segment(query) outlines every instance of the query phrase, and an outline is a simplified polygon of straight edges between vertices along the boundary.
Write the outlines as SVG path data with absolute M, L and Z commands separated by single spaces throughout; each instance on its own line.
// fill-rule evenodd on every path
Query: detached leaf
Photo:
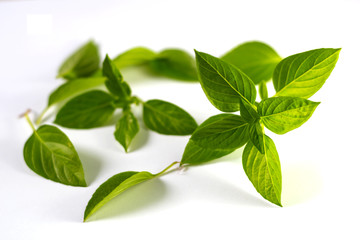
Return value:
M 307 121 L 311 116 L 317 107 L 320 103 L 300 98 L 292 97 L 272 97 L 264 100 L 260 102 L 258 109 L 261 119 L 263 123 L 267 128 L 275 133 L 280 134 L 284 134 L 290 131 L 299 127 Z
M 149 62 L 149 67 L 150 65 L 151 70 L 160 75 L 167 77 L 181 80 L 194 81 L 198 81 L 195 60 L 195 59 L 185 51 L 178 49 L 165 49 L 158 54 L 156 58 Z
M 249 76 L 252 81 L 256 84 L 258 84 L 262 81 L 267 81 L 271 79 L 274 70 L 277 64 L 281 61 L 281 57 L 277 54 L 275 50 L 268 45 L 264 43 L 256 41 L 251 42 L 247 42 L 236 47 L 224 55 L 221 59 L 232 64 Z
M 113 58 L 113 62 L 119 70 L 120 69 L 125 68 L 131 66 L 140 65 L 148 62 L 152 60 L 157 56 L 156 53 L 151 50 L 147 48 L 141 47 L 138 47 L 131 49 L 121 54 L 114 59 Z
M 42 125 L 36 130 L 34 132 L 25 144 L 23 153 L 25 161 L 29 168 L 39 175 L 47 179 L 67 185 L 77 186 L 81 186 L 85 187 L 86 185 L 83 168 L 78 155 L 73 145 L 67 136 L 60 130 L 57 127 L 48 125 Z
M 74 98 L 69 101 L 61 108 L 56 117 L 55 123 L 65 127 L 82 129 L 93 128 L 97 127 L 102 126 L 107 123 L 109 119 L 113 113 L 115 109 L 112 103 L 113 99 L 110 95 L 105 92 L 98 90 L 87 92 Z
M 201 85 L 205 93 L 209 100 L 215 107 L 224 112 L 234 112 L 240 110 L 240 100 L 247 102 L 250 107 L 254 104 L 256 96 L 256 91 L 255 86 L 251 79 L 237 68 L 230 64 L 222 60 L 205 53 L 195 51 L 198 71 Z
M 58 72 L 58 78 L 62 78 L 66 79 L 71 80 L 84 77 L 88 77 L 97 71 L 99 67 L 100 59 L 97 45 L 91 41 L 81 47 L 65 60 L 61 66 Z
M 189 135 L 197 128 L 197 124 L 190 114 L 181 108 L 171 103 L 160 100 L 149 100 L 143 104 L 143 117 L 145 125 L 150 129 L 154 131 L 162 134 L 171 135 Z
M 277 66 L 274 72 L 273 78 L 273 82 L 276 92 L 276 96 L 287 96 L 309 98 L 319 90 L 331 73 L 338 59 L 339 55 L 341 49 L 323 48 L 325 49 L 317 49 L 293 55 L 282 60 Z
M 114 133 L 115 138 L 124 148 L 126 152 L 128 151 L 128 147 L 129 147 L 134 137 L 135 137 L 139 130 L 139 125 L 137 120 L 133 114 L 133 113 L 129 111 L 125 111 L 120 119 L 116 125 L 116 129 Z
M 264 141 L 265 145 L 265 150 L 263 155 L 258 149 L 252 142 L 248 142 L 244 150 L 242 158 L 243 163 L 243 167 L 245 172 L 257 191 L 266 199 L 271 202 L 281 207 L 281 198 L 282 180 L 280 163 L 278 154 L 274 143 L 269 137 L 265 135 Z

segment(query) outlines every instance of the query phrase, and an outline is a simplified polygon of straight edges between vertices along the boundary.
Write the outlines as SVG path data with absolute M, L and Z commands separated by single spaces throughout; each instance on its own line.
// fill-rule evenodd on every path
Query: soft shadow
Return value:
M 83 166 L 85 174 L 85 178 L 88 185 L 89 185 L 95 180 L 99 173 L 102 167 L 102 165 L 101 156 L 100 156 L 93 152 L 89 149 L 77 148 L 77 151 Z
M 130 146 L 129 151 L 134 151 L 140 148 L 145 145 L 148 141 L 149 137 L 149 130 L 141 127 L 140 126 L 139 131 L 132 141 Z
M 134 214 L 138 211 L 143 211 L 148 208 L 159 202 L 164 196 L 166 192 L 166 188 L 164 183 L 158 179 L 154 179 L 143 183 L 127 190 L 107 203 L 100 209 L 91 216 L 90 216 L 88 221 L 91 221 L 101 219 L 108 219 L 123 216 L 127 214 Z

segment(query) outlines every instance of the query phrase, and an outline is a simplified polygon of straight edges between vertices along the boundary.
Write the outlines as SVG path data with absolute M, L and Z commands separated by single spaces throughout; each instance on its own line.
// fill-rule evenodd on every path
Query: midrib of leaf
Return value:
M 310 104 L 302 107 L 296 108 L 295 108 L 288 110 L 283 111 L 278 113 L 273 113 L 269 115 L 261 116 L 262 120 L 263 119 L 274 116 L 285 113 L 293 111 L 297 111 L 298 109 L 307 108 L 305 107 L 310 107 L 311 105 L 315 105 L 317 104 L 312 104 L 310 105 Z
M 245 124 L 239 125 L 238 126 L 228 129 L 224 130 L 220 132 L 214 133 L 207 135 L 208 136 L 216 135 L 222 133 L 228 132 L 235 129 L 238 129 L 247 125 L 250 125 L 247 123 L 243 123 Z M 233 132 L 232 134 L 234 134 Z
M 170 116 L 172 115 L 168 115 L 164 113 L 163 112 L 158 110 L 147 103 L 145 101 L 144 106 L 145 104 L 147 108 L 149 108 L 155 112 L 159 113 L 159 114 L 168 118 L 174 119 L 178 121 L 176 122 L 179 122 L 177 118 L 175 117 Z
M 111 102 L 110 101 L 97 106 L 92 107 L 94 108 L 89 108 L 78 111 L 78 113 L 83 113 L 92 112 L 93 110 L 97 110 L 103 108 L 107 106 L 111 106 Z

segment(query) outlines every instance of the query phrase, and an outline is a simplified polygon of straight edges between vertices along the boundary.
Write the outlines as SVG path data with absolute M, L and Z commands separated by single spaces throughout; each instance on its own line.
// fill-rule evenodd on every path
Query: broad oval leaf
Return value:
M 252 81 L 256 84 L 258 84 L 262 81 L 266 81 L 270 80 L 273 74 L 275 68 L 277 64 L 281 61 L 281 57 L 277 53 L 275 50 L 268 45 L 264 43 L 255 41 L 244 43 L 236 47 L 220 58 L 232 64 L 249 76 Z
M 75 128 L 82 129 L 93 128 L 102 126 L 107 123 L 109 119 L 112 115 L 115 109 L 112 103 L 113 99 L 110 95 L 105 92 L 98 90 L 87 92 L 74 98 L 69 101 L 62 107 L 58 113 L 54 122 L 59 125 L 69 128 Z
M 202 124 L 196 129 L 191 138 L 191 140 L 201 147 L 206 148 L 225 150 L 233 150 L 239 148 L 245 144 L 249 139 L 249 124 L 242 117 L 238 115 L 228 114 L 219 114 L 209 118 Z
M 151 179 L 157 176 L 148 172 L 139 172 L 129 171 L 127 172 L 123 172 L 115 175 L 110 178 L 103 183 L 99 187 L 95 192 L 92 197 L 89 201 L 85 210 L 84 217 L 84 222 L 95 212 L 112 199 L 126 190 L 131 187 L 138 184 Z
M 287 96 L 307 98 L 311 97 L 314 94 L 320 89 L 333 70 L 338 59 L 339 55 L 341 49 L 323 48 L 325 49 L 317 49 L 293 55 L 282 60 L 277 66 L 274 72 L 273 78 L 273 82 L 276 92 L 276 96 Z
M 248 76 L 232 65 L 220 59 L 205 53 L 195 51 L 196 55 L 196 61 L 201 85 L 208 99 L 215 107 L 224 112 L 234 112 L 240 110 L 240 100 L 247 102 L 250 106 L 255 103 L 256 93 L 255 85 Z
M 147 48 L 141 47 L 135 47 L 137 48 L 130 49 L 114 58 L 113 61 L 117 68 L 121 69 L 126 67 L 138 65 L 146 63 L 154 59 L 157 55 L 156 53 L 151 50 Z
M 25 161 L 29 168 L 39 175 L 47 179 L 67 185 L 78 186 L 86 186 L 82 164 L 76 151 L 73 145 L 67 136 L 60 130 L 57 127 L 49 125 L 42 125 L 32 134 L 25 144 L 23 153 Z
M 188 135 L 192 133 L 197 128 L 197 124 L 191 115 L 181 108 L 171 103 L 165 101 L 159 100 L 149 100 L 143 104 L 143 119 L 146 126 L 150 129 L 154 131 L 162 134 L 171 135 Z
M 70 56 L 65 60 L 58 71 L 58 75 L 57 77 L 66 79 L 71 80 L 75 79 L 89 76 L 96 72 L 99 68 L 100 59 L 97 46 L 92 40 L 78 49 Z
M 261 117 L 261 121 L 267 128 L 275 133 L 280 134 L 284 134 L 290 131 L 299 127 L 307 121 L 311 117 L 317 106 L 321 103 L 295 97 L 273 97 L 261 101 L 258 107 L 258 111 Z
M 244 150 L 242 158 L 243 166 L 245 172 L 249 179 L 252 183 L 255 188 L 264 198 L 273 203 L 281 207 L 281 195 L 282 183 L 281 168 L 278 154 L 274 143 L 269 137 L 265 135 L 264 142 L 265 150 L 263 154 L 254 145 L 251 141 L 247 143 Z
M 115 138 L 124 148 L 127 153 L 128 149 L 134 137 L 135 137 L 139 130 L 139 125 L 137 120 L 133 113 L 129 111 L 125 111 L 122 116 L 119 120 L 116 125 L 116 129 L 114 133 Z

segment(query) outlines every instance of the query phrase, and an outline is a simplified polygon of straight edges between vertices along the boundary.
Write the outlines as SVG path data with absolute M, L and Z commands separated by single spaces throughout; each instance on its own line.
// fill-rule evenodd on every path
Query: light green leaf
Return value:
M 264 132 L 263 127 L 259 122 L 258 120 L 250 125 L 250 139 L 251 141 L 260 152 L 260 153 L 264 154 L 265 152 L 265 147 Z
M 192 133 L 196 129 L 197 125 L 196 121 L 192 117 L 191 115 L 181 108 L 171 103 L 160 100 L 149 100 L 143 104 L 143 117 L 145 125 L 150 129 L 154 131 L 162 134 L 173 135 L 188 135 Z
M 58 78 L 62 78 L 66 79 L 71 80 L 79 78 L 87 77 L 91 75 L 97 71 L 99 67 L 100 59 L 97 46 L 92 40 L 78 49 L 70 56 L 64 61 L 60 68 L 58 72 Z
M 278 154 L 274 143 L 269 137 L 265 135 L 264 141 L 265 149 L 264 155 L 254 145 L 251 141 L 247 143 L 244 150 L 242 158 L 244 170 L 249 179 L 252 183 L 257 191 L 266 199 L 271 202 L 281 207 L 281 195 L 282 183 L 281 168 Z
M 157 55 L 156 53 L 151 50 L 147 48 L 141 47 L 137 47 L 132 49 L 131 49 L 121 54 L 114 59 L 113 58 L 113 62 L 116 66 L 116 67 L 120 69 L 125 68 L 131 66 L 140 65 L 148 62 L 154 59 Z
M 124 148 L 126 152 L 128 152 L 128 148 L 130 145 L 133 139 L 138 132 L 139 130 L 139 125 L 137 120 L 131 111 L 125 111 L 120 119 L 116 125 L 116 129 L 114 133 L 115 138 Z
M 107 123 L 109 119 L 112 115 L 115 109 L 112 103 L 113 99 L 110 95 L 105 92 L 98 90 L 87 92 L 74 98 L 69 101 L 61 108 L 56 117 L 55 122 L 57 124 L 69 128 L 75 128 L 82 129 L 93 128 L 97 127 L 102 126 Z
M 262 123 L 270 130 L 278 134 L 284 134 L 290 131 L 299 127 L 309 119 L 317 107 L 321 103 L 295 97 L 272 97 L 264 100 L 260 102 L 258 109 L 259 115 L 260 113 Z
M 281 61 L 281 57 L 277 54 L 275 50 L 268 45 L 264 43 L 256 41 L 244 43 L 236 47 L 220 58 L 232 64 L 249 76 L 252 81 L 256 84 L 258 84 L 262 81 L 267 81 L 271 79 L 274 70 L 277 64 Z
M 259 84 L 259 94 L 261 99 L 263 100 L 268 98 L 268 93 L 267 86 L 265 81 L 261 81 Z
M 42 125 L 36 131 L 34 128 L 34 132 L 25 144 L 23 153 L 25 161 L 29 168 L 39 175 L 47 179 L 64 184 L 68 185 L 85 187 L 86 185 L 83 168 L 78 155 L 73 145 L 67 136 L 60 130 L 57 127 L 48 125 Z
M 325 49 L 317 49 L 293 55 L 282 60 L 277 66 L 274 72 L 273 79 L 274 88 L 277 92 L 275 96 L 287 96 L 309 98 L 319 90 L 331 73 L 338 59 L 339 55 L 341 49 L 323 48 Z
M 228 114 L 219 114 L 209 118 L 202 124 L 196 129 L 191 138 L 192 141 L 199 146 L 205 148 L 225 150 L 233 150 L 239 148 L 245 144 L 249 139 L 249 124 L 242 117 L 238 115 Z
M 215 107 L 224 112 L 234 112 L 240 110 L 240 100 L 242 100 L 254 108 L 253 104 L 254 104 L 256 96 L 256 91 L 255 86 L 248 76 L 243 73 L 237 68 L 230 64 L 222 60 L 205 53 L 195 51 L 196 57 L 196 61 L 201 85 L 205 93 L 209 100 Z

